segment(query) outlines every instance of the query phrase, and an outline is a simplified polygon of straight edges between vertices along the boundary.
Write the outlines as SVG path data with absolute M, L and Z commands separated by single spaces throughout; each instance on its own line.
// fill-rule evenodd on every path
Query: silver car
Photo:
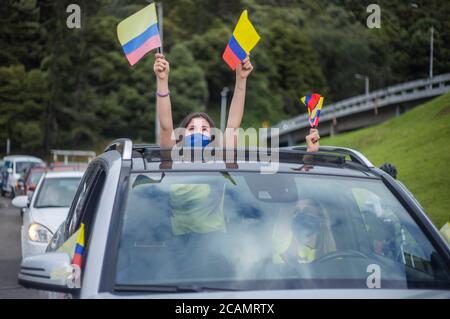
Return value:
M 18 277 L 19 283 L 26 287 L 56 292 L 58 297 L 88 298 L 240 298 L 450 298 L 450 249 L 414 198 L 405 187 L 383 171 L 373 166 L 363 155 L 351 149 L 322 147 L 320 152 L 308 154 L 302 146 L 277 150 L 276 172 L 263 173 L 262 167 L 270 164 L 259 153 L 266 150 L 237 150 L 231 160 L 222 158 L 218 149 L 213 160 L 192 160 L 190 150 L 181 150 L 182 157 L 173 157 L 174 153 L 151 145 L 133 145 L 130 140 L 122 139 L 114 142 L 90 164 L 80 184 L 66 220 L 52 238 L 45 254 L 23 259 Z

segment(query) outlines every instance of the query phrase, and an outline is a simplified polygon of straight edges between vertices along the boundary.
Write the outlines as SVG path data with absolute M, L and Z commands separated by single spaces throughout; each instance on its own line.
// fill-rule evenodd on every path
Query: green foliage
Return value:
M 170 82 L 179 84 L 173 87 L 171 91 L 172 95 L 171 101 L 173 105 L 173 118 L 175 123 L 179 123 L 183 117 L 192 112 L 197 111 L 206 111 L 206 102 L 208 95 L 204 72 L 195 62 L 190 50 L 184 44 L 177 44 L 172 49 L 168 57 L 171 62 Z
M 0 139 L 4 141 L 9 137 L 15 150 L 27 149 L 31 152 L 38 152 L 42 145 L 43 139 L 43 124 L 42 117 L 48 98 L 48 93 L 47 79 L 45 74 L 38 70 L 26 71 L 23 65 L 15 65 L 7 67 L 0 67 L 0 128 Z

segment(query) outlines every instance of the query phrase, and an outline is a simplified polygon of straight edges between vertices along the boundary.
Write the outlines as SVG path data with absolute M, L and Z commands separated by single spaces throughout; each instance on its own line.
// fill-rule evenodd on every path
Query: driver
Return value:
M 328 253 L 336 250 L 336 245 L 331 230 L 329 218 L 325 211 L 316 201 L 309 199 L 303 199 L 298 202 L 293 212 L 289 214 L 283 214 L 275 226 L 273 233 L 272 240 L 274 247 L 273 261 L 275 264 L 294 263 L 308 263 Z

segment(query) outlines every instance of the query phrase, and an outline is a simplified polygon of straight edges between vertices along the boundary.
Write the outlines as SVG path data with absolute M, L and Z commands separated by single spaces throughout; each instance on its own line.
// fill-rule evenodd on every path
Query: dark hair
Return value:
M 195 112 L 188 114 L 181 122 L 179 127 L 186 128 L 193 118 L 198 118 L 200 117 L 206 120 L 209 124 L 211 128 L 215 127 L 214 121 L 212 119 L 207 113 L 203 112 Z

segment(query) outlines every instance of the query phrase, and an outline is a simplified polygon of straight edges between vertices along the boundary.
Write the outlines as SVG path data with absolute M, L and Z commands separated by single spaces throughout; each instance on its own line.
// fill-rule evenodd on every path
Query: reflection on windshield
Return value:
M 39 191 L 35 206 L 36 208 L 55 207 L 70 207 L 71 204 L 76 192 L 79 183 L 81 178 L 49 178 L 44 180 L 42 185 Z
M 403 207 L 379 180 L 286 174 L 264 175 L 249 173 L 194 173 L 137 174 L 132 178 L 119 249 L 116 283 L 124 286 L 195 284 L 210 287 L 214 284 L 223 289 L 287 289 L 307 287 L 327 288 L 367 288 L 368 265 L 379 265 L 384 288 L 408 288 L 418 284 L 433 288 L 437 285 L 450 285 L 449 270 Z

